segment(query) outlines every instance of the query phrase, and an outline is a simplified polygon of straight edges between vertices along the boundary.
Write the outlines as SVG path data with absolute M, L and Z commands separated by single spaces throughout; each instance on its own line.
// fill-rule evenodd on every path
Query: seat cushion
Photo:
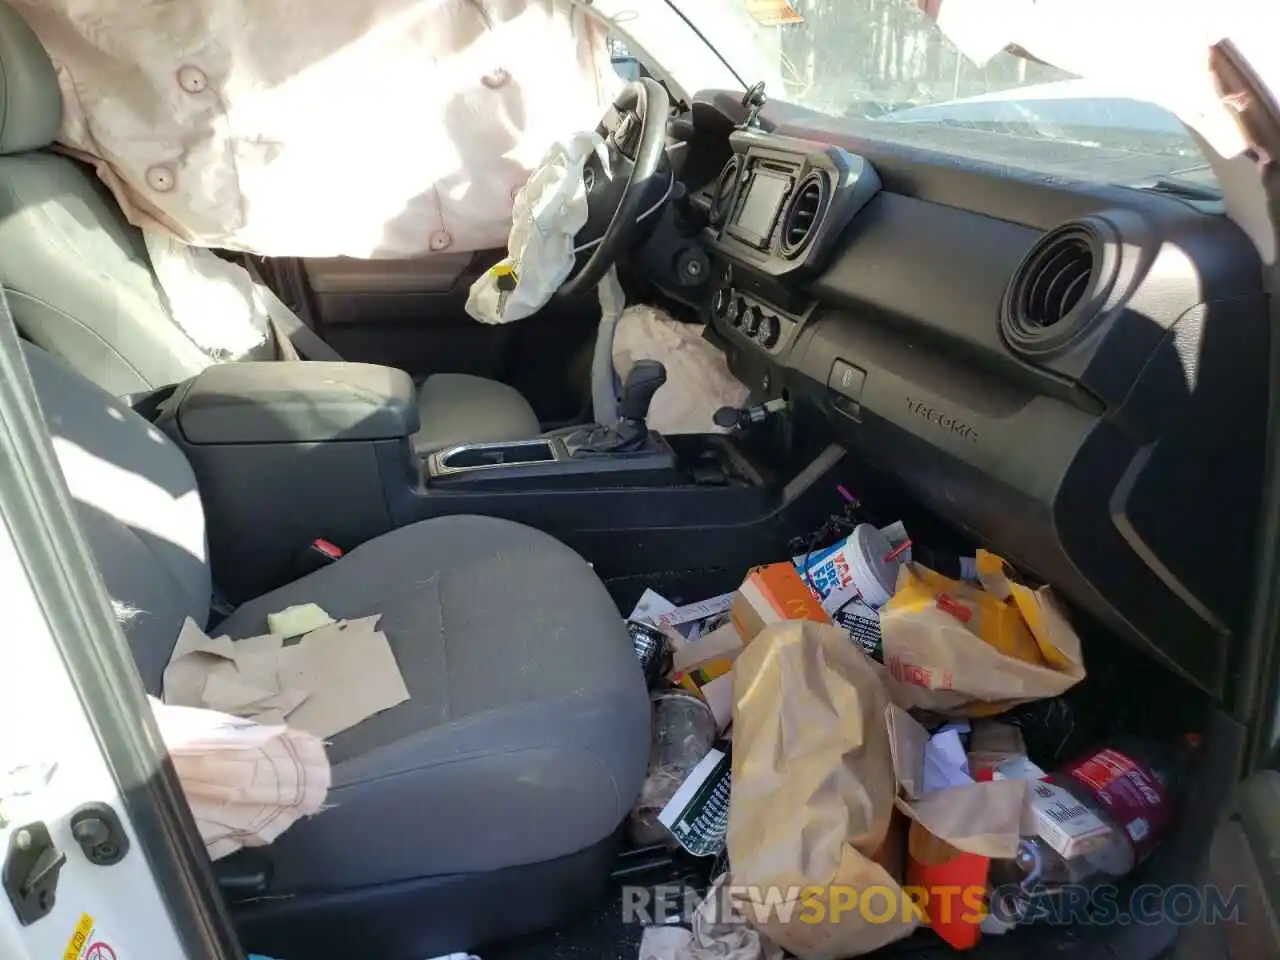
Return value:
M 421 428 L 414 438 L 415 449 L 423 455 L 458 443 L 530 439 L 540 434 L 539 420 L 526 399 L 515 389 L 499 381 L 462 374 L 436 374 L 427 378 L 420 388 L 418 396 Z
M 410 700 L 334 737 L 329 748 L 335 776 L 328 810 L 295 826 L 268 849 L 275 866 L 274 892 L 325 890 L 541 862 L 582 850 L 611 834 L 631 807 L 644 777 L 650 740 L 648 694 L 620 615 L 593 570 L 571 549 L 535 529 L 491 518 L 460 516 L 422 522 L 376 538 L 330 566 L 239 608 L 219 629 L 237 638 L 264 632 L 266 614 L 300 602 L 316 602 L 337 618 L 351 618 L 378 613 L 410 691 Z

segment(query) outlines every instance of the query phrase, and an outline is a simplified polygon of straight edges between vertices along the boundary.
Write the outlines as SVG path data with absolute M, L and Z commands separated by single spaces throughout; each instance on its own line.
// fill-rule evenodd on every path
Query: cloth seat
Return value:
M 385 535 L 351 552 L 344 560 L 240 607 L 218 630 L 236 638 L 264 633 L 267 614 L 297 603 L 317 602 L 336 618 L 353 618 L 378 613 L 411 694 L 408 701 L 332 738 L 329 751 L 334 777 L 328 811 L 296 825 L 269 848 L 278 892 L 355 886 L 424 876 L 487 870 L 551 859 L 586 847 L 608 835 L 628 812 L 640 787 L 649 741 L 647 698 L 621 618 L 608 594 L 579 555 L 545 534 L 510 522 L 461 515 L 420 523 Z
M 7 289 L 15 321 L 24 335 L 114 395 L 136 394 L 188 379 L 213 362 L 176 324 L 155 275 L 141 232 L 128 222 L 111 194 L 86 167 L 66 157 L 46 152 L 58 135 L 62 108 L 59 84 L 48 55 L 24 20 L 9 6 L 0 1 L 0 282 Z M 427 377 L 418 400 L 423 431 L 414 438 L 415 448 L 424 454 L 454 440 L 517 440 L 538 436 L 538 418 L 526 399 L 509 385 L 476 377 L 445 375 L 443 384 Z M 478 430 L 476 437 L 459 435 L 455 423 Z
M 304 895 L 381 891 L 406 881 L 449 878 L 557 861 L 608 839 L 633 804 L 645 775 L 650 735 L 648 691 L 620 615 L 591 567 L 569 548 L 537 530 L 494 518 L 459 516 L 418 522 L 367 542 L 336 563 L 242 606 L 212 632 L 239 637 L 264 632 L 267 613 L 312 600 L 339 618 L 378 613 L 410 692 L 410 700 L 333 737 L 330 748 L 334 779 L 330 809 L 296 825 L 266 849 L 275 869 L 270 894 L 293 894 L 290 904 L 308 903 Z M 34 346 L 26 346 L 27 359 L 58 458 L 108 591 L 115 602 L 146 690 L 155 695 L 184 617 L 208 623 L 211 591 L 203 510 L 192 470 L 176 445 L 134 412 Z M 561 896 L 541 889 L 532 899 Z

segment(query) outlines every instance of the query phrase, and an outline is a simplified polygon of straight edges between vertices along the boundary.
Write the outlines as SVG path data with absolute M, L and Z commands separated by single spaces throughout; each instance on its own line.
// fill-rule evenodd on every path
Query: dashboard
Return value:
M 787 397 L 798 414 L 815 419 L 858 460 L 887 475 L 971 538 L 1037 574 L 1104 623 L 1209 692 L 1220 694 L 1230 679 L 1232 642 L 1245 628 L 1270 383 L 1268 305 L 1255 248 L 1220 211 L 1175 197 L 1024 174 L 877 139 L 873 125 L 816 120 L 770 105 L 764 129 L 741 129 L 742 110 L 731 95 L 701 93 L 670 130 L 679 173 L 704 221 L 692 239 L 709 266 L 704 282 L 678 291 L 719 335 L 732 369 L 761 398 Z
M 794 303 L 790 295 L 828 259 L 846 227 L 881 188 L 878 176 L 869 162 L 836 146 L 738 129 L 728 138 L 733 151 L 712 185 L 709 207 L 709 230 L 704 243 L 715 257 L 718 270 L 709 310 L 722 329 L 738 332 L 755 347 L 776 356 L 790 347 L 802 320 L 775 304 Z

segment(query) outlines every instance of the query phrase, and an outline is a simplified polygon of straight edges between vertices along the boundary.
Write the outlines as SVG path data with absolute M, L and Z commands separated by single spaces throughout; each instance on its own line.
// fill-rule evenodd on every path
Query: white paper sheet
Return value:
M 970 774 L 968 760 L 958 731 L 953 728 L 946 728 L 941 732 L 931 737 L 924 749 L 923 780 L 923 792 L 927 794 L 932 791 L 973 784 L 974 780 Z

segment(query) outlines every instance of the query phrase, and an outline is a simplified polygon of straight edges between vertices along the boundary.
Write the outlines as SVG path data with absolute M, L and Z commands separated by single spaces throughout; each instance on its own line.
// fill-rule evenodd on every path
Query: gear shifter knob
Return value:
M 621 420 L 642 422 L 646 419 L 653 396 L 666 383 L 667 373 L 663 363 L 652 360 L 642 360 L 636 362 L 626 378 L 619 407 L 619 415 Z

